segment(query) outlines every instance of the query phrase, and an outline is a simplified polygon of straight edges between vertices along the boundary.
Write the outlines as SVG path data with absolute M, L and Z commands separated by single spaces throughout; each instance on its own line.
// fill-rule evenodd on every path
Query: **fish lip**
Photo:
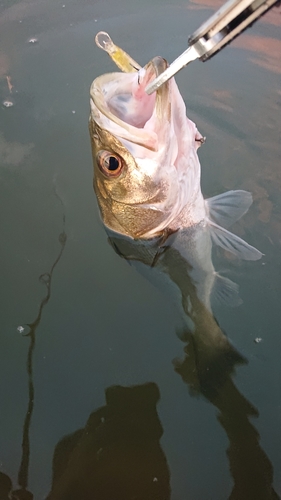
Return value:
M 139 70 L 139 75 L 144 69 L 145 71 L 145 75 L 144 77 L 146 81 L 145 83 L 146 85 L 162 74 L 167 68 L 169 65 L 167 61 L 167 60 L 160 56 L 155 56 L 154 58 L 147 63 L 144 67 Z M 161 89 L 166 88 L 169 86 L 169 80 L 165 82 L 164 81 L 163 85 L 156 89 L 156 94 L 161 94 Z
M 109 73 L 96 78 L 92 83 L 90 89 L 91 119 L 96 124 L 114 135 L 133 143 L 144 147 L 152 151 L 158 151 L 158 142 L 156 134 L 152 131 L 148 131 L 144 129 L 139 129 L 127 123 L 110 111 L 106 104 L 104 105 L 105 98 L 103 91 L 103 85 L 126 75 L 125 74 L 116 72 L 117 73 Z M 118 130 L 112 131 L 111 132 L 110 127 L 103 125 L 100 115 L 106 117 L 111 122 L 112 122 L 118 126 Z
M 109 73 L 96 78 L 93 82 L 90 88 L 91 108 L 91 113 L 93 121 L 99 123 L 99 112 L 120 127 L 120 131 L 117 135 L 122 138 L 151 150 L 152 151 L 158 151 L 159 147 L 157 134 L 152 130 L 139 129 L 123 120 L 110 111 L 108 107 L 104 105 L 105 99 L 105 95 L 103 91 L 103 87 L 115 79 L 121 86 L 124 73 Z M 171 117 L 170 81 L 166 81 L 160 88 L 156 90 L 156 96 L 153 114 L 155 110 L 157 121 L 161 123 L 165 121 L 171 122 Z M 159 56 L 155 56 L 144 68 L 139 69 L 138 82 L 144 93 L 147 84 L 161 74 L 168 66 L 167 60 Z M 144 76 L 140 73 L 145 70 Z
M 155 92 L 156 96 L 155 108 L 158 119 L 162 120 L 165 119 L 171 122 L 171 109 L 170 86 L 170 79 L 161 85 Z M 156 56 L 145 66 L 146 72 L 150 72 L 149 77 L 150 78 L 146 78 L 145 87 L 152 81 L 160 75 L 167 69 L 169 65 L 166 59 L 165 59 L 160 56 Z

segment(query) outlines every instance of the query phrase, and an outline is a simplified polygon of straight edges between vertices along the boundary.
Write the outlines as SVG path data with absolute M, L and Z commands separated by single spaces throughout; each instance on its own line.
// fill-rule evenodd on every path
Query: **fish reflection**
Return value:
M 236 366 L 247 363 L 246 359 L 234 348 L 220 327 L 211 310 L 212 290 L 217 287 L 216 296 L 225 302 L 229 302 L 234 305 L 239 303 L 238 288 L 230 281 L 220 277 L 214 270 L 211 259 L 211 254 L 207 255 L 206 248 L 211 251 L 211 240 L 206 228 L 196 228 L 180 231 L 167 239 L 163 246 L 160 239 L 152 241 L 135 241 L 119 234 L 109 231 L 109 241 L 117 253 L 127 260 L 151 281 L 155 283 L 176 299 L 186 325 L 180 333 L 181 340 L 185 343 L 183 359 L 174 361 L 175 370 L 187 385 L 191 395 L 202 395 L 219 410 L 218 419 L 229 439 L 228 457 L 230 470 L 234 483 L 229 499 L 234 500 L 265 500 L 280 498 L 273 488 L 273 470 L 270 460 L 259 444 L 259 435 L 249 419 L 258 416 L 258 411 L 238 390 L 232 379 Z
M 53 463 L 53 480 L 52 489 L 47 500 L 132 500 L 170 500 L 170 475 L 166 459 L 160 444 L 163 431 L 156 409 L 160 396 L 158 386 L 152 382 L 143 385 L 130 387 L 114 386 L 106 389 L 106 405 L 93 412 L 90 416 L 84 428 L 77 431 L 61 440 L 55 448 Z
M 235 364 L 234 359 L 230 360 L 230 366 L 226 367 L 229 360 L 217 357 L 217 366 L 209 378 L 198 369 L 195 376 L 191 374 L 192 356 L 194 361 L 193 345 L 192 341 L 185 348 L 186 357 L 183 362 L 176 365 L 176 370 L 181 376 L 183 380 L 192 390 L 202 394 L 219 410 L 218 419 L 226 433 L 229 440 L 229 445 L 227 452 L 230 470 L 234 483 L 229 499 L 236 500 L 246 499 L 271 500 L 280 498 L 272 486 L 273 478 L 273 468 L 269 459 L 259 443 L 260 436 L 250 421 L 251 417 L 258 417 L 258 411 L 237 389 L 229 373 Z

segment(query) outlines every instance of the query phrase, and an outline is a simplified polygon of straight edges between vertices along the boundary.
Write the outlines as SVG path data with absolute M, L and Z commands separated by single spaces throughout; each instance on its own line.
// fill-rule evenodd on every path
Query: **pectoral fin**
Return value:
M 243 216 L 248 210 L 252 203 L 252 196 L 249 192 L 242 190 L 233 190 L 218 195 L 211 198 L 205 200 L 206 208 L 209 215 L 210 220 L 219 225 L 225 228 L 229 227 Z

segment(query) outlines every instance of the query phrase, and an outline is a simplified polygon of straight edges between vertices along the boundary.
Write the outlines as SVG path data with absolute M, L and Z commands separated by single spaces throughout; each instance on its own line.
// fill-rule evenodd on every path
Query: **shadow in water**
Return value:
M 179 335 L 184 344 L 184 357 L 174 361 L 174 368 L 194 396 L 202 395 L 219 410 L 218 419 L 229 440 L 229 446 L 226 452 L 234 484 L 228 500 L 275 500 L 280 498 L 273 488 L 273 469 L 270 460 L 260 445 L 260 438 L 250 419 L 258 416 L 258 410 L 240 393 L 233 380 L 235 368 L 248 362 L 231 344 L 213 315 L 211 308 L 211 297 L 214 292 L 225 302 L 235 304 L 239 302 L 237 286 L 229 280 L 218 275 L 213 268 L 209 236 L 203 227 L 176 233 L 164 240 L 137 241 L 111 233 L 110 242 L 116 252 L 159 286 L 165 284 L 165 292 L 176 298 L 185 325 Z M 91 414 L 84 428 L 64 438 L 57 444 L 54 454 L 52 488 L 46 500 L 166 500 L 171 499 L 169 467 L 160 444 L 163 431 L 156 409 L 160 396 L 158 388 L 153 382 L 139 386 L 129 387 L 112 386 L 106 390 L 106 404 Z M 66 235 L 63 230 L 59 238 L 61 249 L 49 273 L 42 274 L 39 279 L 46 285 L 46 294 L 41 302 L 36 319 L 29 326 L 30 330 L 27 336 L 30 340 L 27 362 L 29 389 L 29 401 L 23 429 L 22 456 L 18 477 L 19 489 L 13 491 L 11 479 L 6 474 L 0 473 L 0 500 L 32 500 L 33 496 L 28 489 L 28 476 L 30 453 L 29 432 L 34 402 L 34 390 L 32 365 L 35 346 L 36 330 L 40 322 L 43 309 L 50 299 L 53 272 L 62 255 L 66 241 Z
M 156 406 L 160 396 L 157 385 L 153 383 L 148 383 L 143 385 L 130 387 L 114 386 L 106 389 L 106 405 L 91 414 L 84 428 L 77 431 L 61 440 L 56 447 L 53 462 L 53 480 L 51 492 L 48 496 L 48 500 L 123 500 L 170 500 L 169 470 L 166 459 L 160 445 L 160 441 L 163 431 L 160 421 L 157 414 Z
M 233 381 L 236 366 L 247 363 L 246 359 L 233 347 L 211 312 L 211 293 L 218 286 L 218 294 L 224 302 L 239 303 L 237 286 L 229 280 L 218 276 L 212 265 L 210 237 L 203 228 L 172 235 L 163 245 L 163 240 L 135 241 L 110 232 L 110 243 L 118 254 L 127 260 L 154 283 L 163 284 L 163 276 L 166 290 L 177 298 L 185 324 L 179 335 L 185 345 L 183 359 L 174 361 L 175 370 L 186 384 L 192 396 L 202 395 L 219 410 L 218 419 L 229 440 L 227 455 L 234 484 L 229 496 L 229 500 L 275 500 L 279 498 L 273 487 L 273 470 L 270 460 L 260 446 L 258 433 L 250 421 L 251 417 L 258 417 L 258 411 L 238 390 Z M 56 447 L 53 460 L 53 475 L 52 488 L 47 500 L 130 500 L 165 500 L 171 498 L 169 469 L 160 442 L 163 431 L 155 407 L 160 397 L 157 386 L 152 382 L 141 386 L 127 387 L 114 386 L 106 389 L 106 405 L 91 414 L 85 427 L 62 439 Z
M 237 363 L 241 364 L 241 360 L 231 351 L 213 361 L 212 365 L 201 363 L 201 350 L 195 343 L 194 338 L 190 338 L 185 348 L 185 357 L 183 361 L 175 363 L 175 368 L 189 388 L 193 395 L 203 394 L 219 410 L 218 419 L 229 439 L 229 446 L 227 450 L 230 471 L 234 482 L 233 489 L 229 497 L 230 500 L 236 500 L 247 499 L 251 500 L 258 499 L 263 500 L 280 498 L 272 487 L 273 477 L 273 467 L 268 457 L 259 444 L 260 437 L 250 420 L 251 417 L 258 417 L 258 411 L 237 389 L 231 377 L 233 369 Z

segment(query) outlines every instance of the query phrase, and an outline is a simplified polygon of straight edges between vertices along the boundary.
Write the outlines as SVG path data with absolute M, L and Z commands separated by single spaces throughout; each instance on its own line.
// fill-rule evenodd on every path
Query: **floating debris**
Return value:
M 17 331 L 20 333 L 23 333 L 24 331 L 24 327 L 20 325 L 20 326 L 17 327 Z
M 10 76 L 6 76 L 7 83 L 9 90 L 10 93 L 12 93 L 13 86 L 11 82 L 11 78 Z
M 38 43 L 38 38 L 31 38 L 28 40 L 28 44 L 29 43 L 33 44 Z
M 258 343 L 262 342 L 262 338 L 257 337 L 257 338 L 254 339 L 255 344 L 256 343 Z
M 3 102 L 3 106 L 5 106 L 7 108 L 11 107 L 15 104 L 13 102 L 8 100 L 4 100 Z
M 158 482 L 158 478 L 156 477 L 154 477 L 153 480 L 153 482 Z

